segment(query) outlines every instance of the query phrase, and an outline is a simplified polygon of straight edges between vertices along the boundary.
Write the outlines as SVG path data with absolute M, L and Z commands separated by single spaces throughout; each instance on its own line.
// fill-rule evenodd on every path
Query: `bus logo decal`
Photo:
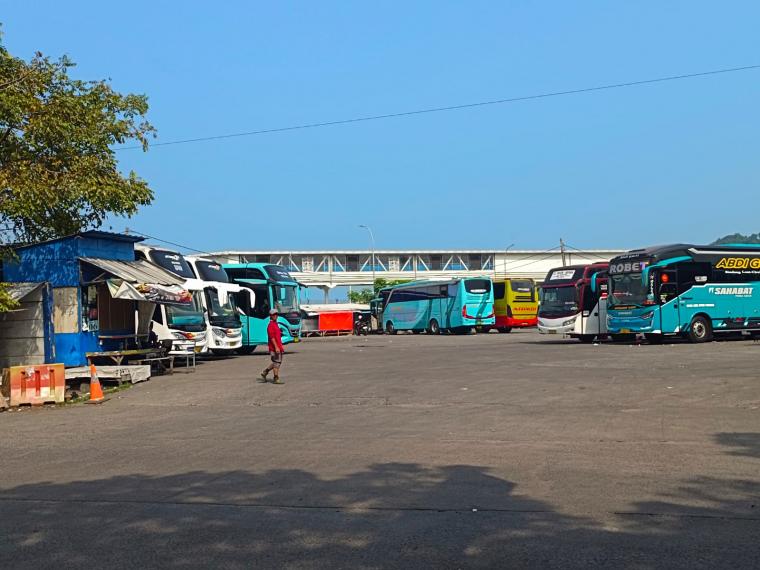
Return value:
M 708 293 L 716 295 L 724 295 L 747 296 L 751 296 L 753 293 L 753 287 L 708 287 Z
M 760 258 L 738 257 L 722 257 L 715 267 L 718 269 L 760 269 Z

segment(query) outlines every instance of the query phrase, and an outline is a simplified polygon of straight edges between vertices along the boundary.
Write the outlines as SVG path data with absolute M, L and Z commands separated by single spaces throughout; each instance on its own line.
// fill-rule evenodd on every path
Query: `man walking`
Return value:
M 261 374 L 263 381 L 267 382 L 267 376 L 270 371 L 273 371 L 273 384 L 284 384 L 279 378 L 279 372 L 284 353 L 284 349 L 281 338 L 281 332 L 277 321 L 278 317 L 278 313 L 276 309 L 269 310 L 270 321 L 267 326 L 268 346 L 269 352 L 271 356 L 271 363 Z

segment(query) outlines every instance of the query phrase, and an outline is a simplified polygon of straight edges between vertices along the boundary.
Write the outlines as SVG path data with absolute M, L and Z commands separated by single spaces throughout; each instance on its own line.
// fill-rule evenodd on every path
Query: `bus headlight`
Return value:
M 572 319 L 569 319 L 563 322 L 562 325 L 563 326 L 569 326 L 574 324 L 576 320 L 577 317 L 573 317 Z
M 654 311 L 649 311 L 647 312 L 642 314 L 639 318 L 641 318 L 643 320 L 652 320 L 654 316 Z

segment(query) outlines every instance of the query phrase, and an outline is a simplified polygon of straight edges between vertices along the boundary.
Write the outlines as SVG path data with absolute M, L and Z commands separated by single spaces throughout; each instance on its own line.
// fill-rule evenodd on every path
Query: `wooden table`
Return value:
M 116 366 L 120 366 L 125 358 L 129 360 L 129 357 L 144 356 L 150 354 L 155 354 L 157 350 L 148 348 L 150 349 L 135 349 L 115 351 L 95 352 L 89 352 L 85 354 L 89 364 L 92 364 L 92 359 L 100 357 L 110 358 Z

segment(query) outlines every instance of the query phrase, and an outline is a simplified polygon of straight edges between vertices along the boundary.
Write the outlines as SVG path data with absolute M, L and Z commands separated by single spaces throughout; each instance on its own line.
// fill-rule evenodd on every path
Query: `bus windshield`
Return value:
M 193 304 L 187 306 L 181 305 L 166 305 L 167 324 L 171 327 L 180 328 L 188 326 L 204 325 L 204 320 L 201 301 L 198 291 L 192 291 Z
M 240 322 L 233 295 L 228 294 L 225 303 L 221 303 L 219 292 L 213 288 L 206 288 L 205 293 L 206 301 L 209 313 L 209 320 L 212 325 L 231 327 L 240 327 Z
M 297 287 L 293 285 L 278 285 L 272 285 L 272 292 L 275 306 L 280 313 L 287 313 L 297 311 L 299 310 L 298 295 Z
M 634 306 L 642 306 L 647 299 L 648 289 L 646 285 L 642 282 L 642 275 L 639 271 L 638 273 L 623 273 L 611 275 L 609 279 L 610 289 L 610 293 L 608 297 L 608 307 L 631 305 Z
M 511 281 L 511 288 L 515 296 L 515 302 L 533 302 L 534 296 L 534 285 L 532 281 L 516 280 Z
M 467 279 L 464 283 L 466 292 L 470 294 L 474 294 L 485 295 L 489 294 L 491 289 L 491 281 L 487 279 Z
M 564 287 L 546 287 L 542 289 L 541 303 L 539 311 L 540 315 L 547 317 L 558 316 L 568 316 L 579 312 L 577 293 L 575 286 L 566 286 Z
M 195 263 L 199 279 L 206 281 L 229 283 L 228 275 L 220 264 L 204 260 L 197 260 Z

